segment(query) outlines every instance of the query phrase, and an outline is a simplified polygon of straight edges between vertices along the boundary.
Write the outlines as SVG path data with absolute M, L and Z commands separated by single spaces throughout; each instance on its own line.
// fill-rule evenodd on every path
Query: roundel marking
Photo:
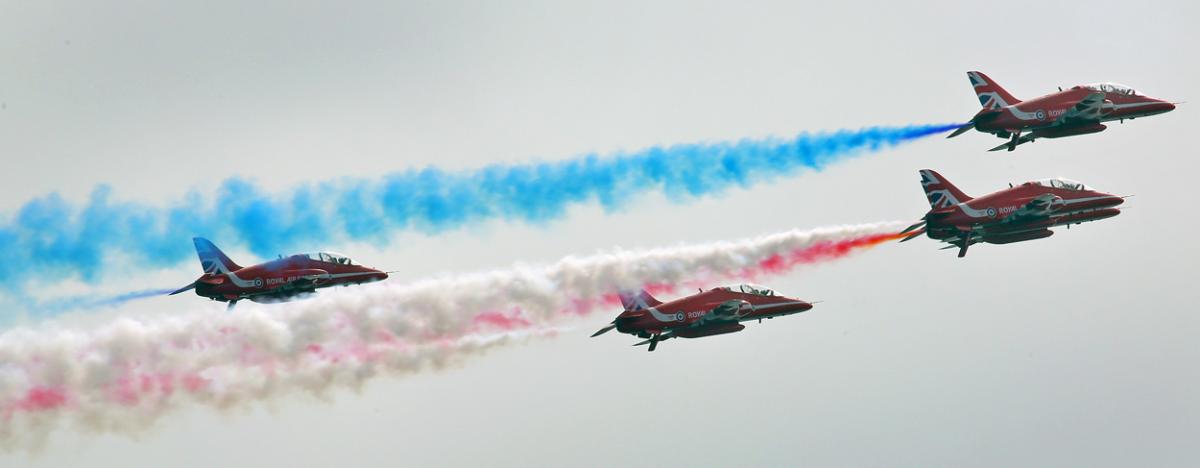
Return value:
M 996 217 L 997 212 L 995 208 L 994 207 L 991 207 L 987 208 L 986 213 L 989 217 Z

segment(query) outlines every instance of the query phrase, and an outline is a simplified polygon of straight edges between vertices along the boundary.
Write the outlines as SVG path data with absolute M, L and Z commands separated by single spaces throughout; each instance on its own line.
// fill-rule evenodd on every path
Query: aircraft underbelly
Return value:
M 746 326 L 739 323 L 724 323 L 722 324 L 712 325 L 696 328 L 682 329 L 674 333 L 674 335 L 683 338 L 693 338 L 738 332 L 744 329 Z

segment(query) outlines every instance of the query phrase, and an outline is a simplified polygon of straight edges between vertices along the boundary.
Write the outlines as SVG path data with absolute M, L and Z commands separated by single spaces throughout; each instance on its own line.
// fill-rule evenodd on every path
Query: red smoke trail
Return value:
M 26 397 L 15 403 L 15 409 L 29 411 L 46 410 L 56 408 L 62 406 L 66 403 L 66 396 L 60 389 L 45 387 L 33 387 L 27 391 Z
M 821 242 L 784 254 L 777 254 L 760 261 L 757 266 L 744 269 L 737 275 L 752 278 L 765 274 L 777 275 L 786 273 L 798 266 L 836 260 L 862 250 L 877 246 L 883 243 L 905 237 L 898 233 L 883 233 L 842 240 Z
M 65 391 L 58 388 L 42 386 L 33 386 L 27 390 L 22 398 L 7 405 L 2 411 L 4 423 L 10 422 L 15 412 L 38 412 L 54 410 L 66 406 L 68 402 L 68 397 Z
M 471 332 L 478 332 L 478 329 L 488 327 L 504 331 L 528 328 L 535 324 L 524 316 L 519 309 L 514 309 L 508 313 L 497 311 L 486 311 L 479 314 L 473 318 L 474 330 Z
M 782 254 L 775 254 L 760 261 L 756 265 L 731 272 L 707 272 L 708 276 L 703 279 L 692 279 L 675 284 L 663 283 L 647 283 L 641 287 L 653 296 L 661 294 L 673 294 L 682 289 L 709 289 L 715 286 L 713 282 L 743 280 L 755 280 L 766 275 L 783 275 L 800 266 L 833 261 L 905 236 L 898 233 L 881 233 L 834 241 L 823 241 Z M 569 300 L 570 306 L 560 311 L 560 315 L 585 316 L 600 308 L 616 308 L 614 313 L 619 312 L 622 304 L 618 293 L 614 292 L 593 298 L 573 298 Z M 503 330 L 519 329 L 533 324 L 526 322 L 518 322 L 498 312 L 486 312 L 474 318 L 476 324 L 488 324 Z M 705 276 L 703 272 L 698 272 L 698 276 Z
M 364 364 L 382 364 L 387 358 L 412 357 L 423 348 L 451 348 L 473 343 L 477 345 L 506 336 L 495 334 L 497 330 L 508 332 L 523 332 L 530 336 L 555 336 L 560 329 L 540 325 L 530 320 L 517 308 L 509 312 L 486 312 L 475 317 L 475 327 L 463 333 L 448 334 L 436 339 L 400 339 L 389 333 L 377 333 L 366 336 L 321 343 L 310 343 L 302 347 L 303 352 L 291 358 L 274 356 L 247 343 L 238 343 L 235 339 L 225 345 L 242 346 L 237 366 L 244 369 L 257 369 L 269 380 L 277 381 L 301 367 L 318 362 L 330 366 L 352 368 Z M 223 396 L 212 392 L 212 380 L 191 372 L 178 374 L 140 371 L 137 365 L 127 365 L 111 383 L 103 386 L 100 393 L 104 401 L 123 407 L 154 406 L 164 404 L 179 390 L 204 398 L 215 398 L 219 403 Z M 48 386 L 36 385 L 26 390 L 20 398 L 0 405 L 0 423 L 7 424 L 18 413 L 44 413 L 74 408 L 76 401 L 68 389 Z M 240 333 L 223 331 L 228 336 L 235 337 Z
M 883 233 L 836 241 L 824 241 L 784 254 L 776 254 L 760 261 L 755 267 L 745 268 L 736 272 L 716 275 L 719 279 L 755 278 L 765 275 L 781 275 L 789 272 L 797 266 L 835 260 L 845 257 L 853 253 L 904 237 L 898 233 Z M 535 324 L 524 316 L 518 308 L 508 313 L 496 311 L 485 311 L 475 316 L 472 321 L 473 325 L 471 332 L 478 332 L 483 328 L 511 331 L 533 328 Z M 561 311 L 561 315 L 585 316 L 601 307 L 621 307 L 621 299 L 616 292 L 593 298 L 570 298 L 570 306 Z M 655 283 L 644 284 L 643 288 L 652 295 L 663 293 L 670 294 L 682 288 L 702 288 L 707 285 L 711 287 L 709 281 L 699 280 L 691 280 L 679 284 Z
M 665 284 L 650 284 L 643 287 L 652 295 L 659 292 L 671 293 L 681 289 L 711 288 L 714 281 L 755 280 L 765 275 L 780 275 L 788 273 L 797 267 L 837 260 L 859 252 L 905 236 L 898 233 L 880 233 L 833 241 L 822 241 L 782 254 L 775 254 L 760 261 L 754 266 L 731 272 L 718 272 L 709 278 L 689 280 L 675 285 Z M 604 296 L 604 301 L 620 305 L 620 300 L 616 294 Z

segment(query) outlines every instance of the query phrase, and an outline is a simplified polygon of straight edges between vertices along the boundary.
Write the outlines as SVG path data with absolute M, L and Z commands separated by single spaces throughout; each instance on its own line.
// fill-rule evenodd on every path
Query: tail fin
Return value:
M 630 291 L 623 291 L 618 294 L 626 311 L 634 311 L 645 310 L 662 304 L 662 302 L 656 299 L 643 289 L 635 294 Z
M 205 273 L 218 274 L 227 273 L 241 269 L 242 267 L 236 264 L 211 242 L 205 238 L 197 237 L 193 240 L 201 265 Z
M 1011 105 L 1019 104 L 1021 101 L 1013 96 L 1001 87 L 993 80 L 982 72 L 974 71 L 967 72 L 970 81 L 984 110 L 994 110 Z
M 928 169 L 924 169 L 920 171 L 922 179 L 921 183 L 923 187 L 930 204 L 931 209 L 935 210 L 952 206 L 971 200 L 973 197 L 968 196 L 956 187 L 941 175 L 935 171 Z

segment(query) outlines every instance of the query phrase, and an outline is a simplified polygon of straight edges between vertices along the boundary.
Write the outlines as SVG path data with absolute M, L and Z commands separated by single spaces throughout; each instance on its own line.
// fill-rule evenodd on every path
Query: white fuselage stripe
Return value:
M 661 322 L 675 322 L 682 321 L 681 318 L 684 313 L 664 314 L 656 309 L 658 308 L 649 308 L 648 310 L 655 319 Z M 752 310 L 755 312 L 773 308 L 803 304 L 805 302 L 797 301 L 795 302 L 786 302 L 771 304 L 760 306 L 755 306 L 751 304 Z M 711 310 L 705 313 L 707 314 L 711 312 Z
M 255 281 L 251 280 L 245 280 L 237 276 L 235 272 L 229 272 L 225 274 L 230 277 L 231 281 L 237 286 L 244 288 L 251 288 L 255 287 Z M 327 274 L 328 279 L 337 279 L 356 276 L 370 275 L 375 272 L 352 272 L 350 273 Z M 319 277 L 324 275 L 297 275 L 302 277 L 315 276 Z
M 664 314 L 659 311 L 655 307 L 651 307 L 647 309 L 655 319 L 661 322 L 673 322 L 682 321 L 683 313 L 673 314 Z
M 1067 205 L 1091 201 L 1101 200 L 1111 198 L 1107 196 L 1099 196 L 1095 197 L 1090 197 L 1067 200 L 1063 200 L 1062 204 Z

